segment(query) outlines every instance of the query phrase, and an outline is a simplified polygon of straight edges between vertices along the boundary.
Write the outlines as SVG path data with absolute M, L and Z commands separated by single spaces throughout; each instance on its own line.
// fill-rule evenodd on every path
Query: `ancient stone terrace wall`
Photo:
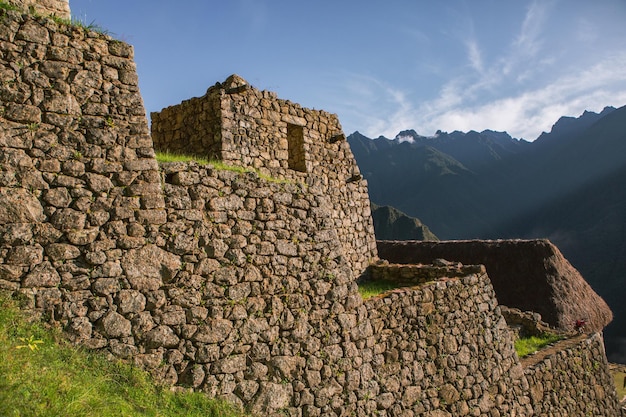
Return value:
M 562 341 L 547 352 L 539 352 L 536 358 L 532 356 L 522 361 L 525 377 L 528 383 L 531 403 L 535 415 L 603 416 L 610 417 L 626 415 L 626 411 L 621 410 L 606 357 L 602 335 L 597 333 L 590 335 L 584 335 L 571 340 Z
M 484 416 L 503 415 L 532 416 L 528 397 L 522 391 L 523 373 L 513 346 L 513 338 L 499 310 L 490 281 L 483 269 L 475 266 L 447 270 L 449 277 L 414 287 L 398 289 L 383 297 L 365 301 L 376 342 L 371 348 L 372 361 L 374 365 L 371 385 L 375 388 L 377 406 L 388 410 L 388 415 L 461 416 L 465 415 Z M 445 276 L 446 268 L 428 268 L 423 276 L 416 268 L 407 269 L 390 264 L 391 271 L 402 271 L 400 275 L 386 274 L 387 279 L 399 280 L 407 284 L 412 280 L 422 282 L 430 276 Z
M 67 0 L 6 0 L 7 3 L 15 6 L 25 11 L 31 10 L 41 15 L 54 15 L 63 19 L 71 19 L 69 1 Z
M 75 290 L 90 287 L 90 271 L 100 265 L 119 265 L 126 244 L 123 239 L 113 240 L 110 235 L 112 227 L 140 240 L 166 220 L 160 179 L 137 81 L 132 47 L 109 37 L 64 24 L 59 24 L 48 18 L 38 18 L 14 12 L 3 12 L 0 30 L 0 165 L 0 223 L 2 242 L 0 253 L 0 287 L 11 289 L 26 288 L 39 308 L 53 309 L 61 298 L 62 288 Z
M 546 240 L 503 240 L 489 241 L 472 240 L 466 241 L 425 242 L 409 241 L 377 241 L 380 257 L 394 263 L 420 263 L 429 264 L 439 258 L 466 264 L 480 264 L 485 265 L 494 287 L 500 304 L 526 311 L 532 311 L 541 314 L 543 320 L 555 328 L 566 331 L 572 331 L 577 319 L 586 319 L 588 331 L 601 331 L 613 318 L 612 313 L 605 301 L 593 291 L 580 274 L 563 256 L 555 245 Z
M 255 89 L 240 77 L 233 75 L 224 82 L 211 87 L 204 96 L 187 100 L 176 106 L 169 107 L 158 113 L 152 113 L 152 134 L 156 149 L 215 158 L 230 164 L 257 169 L 264 173 L 280 178 L 292 179 L 323 188 L 332 205 L 331 216 L 336 225 L 345 256 L 356 276 L 361 275 L 370 263 L 377 258 L 374 233 L 366 181 L 361 178 L 358 168 L 336 115 L 321 111 L 307 109 L 289 101 L 278 99 L 274 93 Z

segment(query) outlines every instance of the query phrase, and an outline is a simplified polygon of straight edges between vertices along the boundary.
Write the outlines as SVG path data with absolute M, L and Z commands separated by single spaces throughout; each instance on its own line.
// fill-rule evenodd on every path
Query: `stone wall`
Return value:
M 25 11 L 29 11 L 31 10 L 40 15 L 54 15 L 60 18 L 69 20 L 71 18 L 69 2 L 68 0 L 6 0 L 7 3 L 17 7 Z
M 364 302 L 358 293 L 349 254 L 353 247 L 344 245 L 341 232 L 354 222 L 338 223 L 337 207 L 324 182 L 295 177 L 286 180 L 189 163 L 157 164 L 138 88 L 131 47 L 107 37 L 43 19 L 6 11 L 0 33 L 0 98 L 0 288 L 22 296 L 28 308 L 39 311 L 49 321 L 58 323 L 74 343 L 105 351 L 149 369 L 161 382 L 191 387 L 245 406 L 257 415 L 323 416 L 356 415 L 370 416 L 533 415 L 530 394 L 508 330 L 499 309 L 490 280 L 482 268 L 451 265 L 437 267 L 377 266 L 371 275 L 401 281 L 407 286 Z
M 586 329 L 590 331 L 601 331 L 613 318 L 612 313 L 605 301 L 591 288 L 580 274 L 563 256 L 556 246 L 546 240 L 499 240 L 491 241 L 470 240 L 462 241 L 427 242 L 409 241 L 381 241 L 377 242 L 380 257 L 394 263 L 418 263 L 429 264 L 439 259 L 467 264 L 480 264 L 485 265 L 494 287 L 500 304 L 526 311 L 532 311 L 540 314 L 543 320 L 553 327 L 563 331 L 573 331 L 576 320 L 585 319 L 587 323 Z
M 0 287 L 11 289 L 28 288 L 38 307 L 53 308 L 59 301 L 62 287 L 78 290 L 90 286 L 90 272 L 101 265 L 119 265 L 126 244 L 124 239 L 113 239 L 112 230 L 126 230 L 136 239 L 144 238 L 166 219 L 160 178 L 137 80 L 132 47 L 109 37 L 64 24 L 59 24 L 48 18 L 35 18 L 13 12 L 4 12 L 0 33 L 0 96 L 2 103 L 0 110 L 0 224 L 2 239 L 0 253 Z
M 331 215 L 335 223 L 340 241 L 346 249 L 344 254 L 356 276 L 361 275 L 370 263 L 377 258 L 376 247 L 366 182 L 361 175 L 336 115 L 321 111 L 304 108 L 287 100 L 278 99 L 275 93 L 255 89 L 239 76 L 233 75 L 224 82 L 211 87 L 204 96 L 184 101 L 180 104 L 152 114 L 152 134 L 156 149 L 217 159 L 229 164 L 256 169 L 263 173 L 280 178 L 303 182 L 323 189 L 331 203 Z
M 601 334 L 594 334 L 589 336 L 585 335 L 572 340 L 563 341 L 548 352 L 542 352 L 536 357 L 531 357 L 523 360 L 525 377 L 528 383 L 531 403 L 535 415 L 604 416 L 609 417 L 626 415 L 626 411 L 621 410 L 612 377 L 609 371 L 603 341 Z
M 370 384 L 380 389 L 376 398 L 380 409 L 388 402 L 390 415 L 460 416 L 465 415 L 485 416 L 490 415 L 532 415 L 527 396 L 514 394 L 514 387 L 521 387 L 523 374 L 513 346 L 513 338 L 497 306 L 492 287 L 484 269 L 470 267 L 449 271 L 449 278 L 440 278 L 434 282 L 396 290 L 387 295 L 366 301 L 375 341 L 372 350 L 375 376 Z M 412 273 L 417 282 L 423 282 L 426 278 L 413 268 Z M 406 269 L 401 280 L 408 284 L 411 279 Z M 433 275 L 434 268 L 426 270 L 426 276 Z M 436 275 L 441 276 L 445 268 L 438 268 Z

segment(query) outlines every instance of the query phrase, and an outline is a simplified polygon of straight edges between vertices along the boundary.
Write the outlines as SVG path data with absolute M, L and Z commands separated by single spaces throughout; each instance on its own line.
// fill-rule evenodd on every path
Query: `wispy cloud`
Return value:
M 585 110 L 600 111 L 607 105 L 620 106 L 626 103 L 626 50 L 614 48 L 609 54 L 588 56 L 578 43 L 563 43 L 569 39 L 579 39 L 595 35 L 593 29 L 583 18 L 566 26 L 555 40 L 553 27 L 557 9 L 554 2 L 534 1 L 526 10 L 516 30 L 509 34 L 508 48 L 495 56 L 486 40 L 474 32 L 474 21 L 465 20 L 465 36 L 457 35 L 457 42 L 462 48 L 464 61 L 458 69 L 442 67 L 437 71 L 450 75 L 433 96 L 425 97 L 424 92 L 431 90 L 422 86 L 408 85 L 399 80 L 385 80 L 370 74 L 343 74 L 338 78 L 350 80 L 333 94 L 330 100 L 349 132 L 357 130 L 370 137 L 384 136 L 393 137 L 402 130 L 415 128 L 420 134 L 431 135 L 437 130 L 505 130 L 515 137 L 533 141 L 544 131 L 548 131 L 561 115 L 578 116 Z M 570 45 L 570 49 L 562 49 L 562 45 Z
M 577 116 L 585 110 L 600 110 L 607 105 L 618 105 L 626 103 L 626 73 L 622 70 L 626 65 L 626 52 L 622 55 L 607 59 L 583 70 L 574 72 L 533 89 L 516 94 L 502 97 L 483 104 L 472 105 L 464 102 L 452 107 L 442 108 L 439 114 L 433 115 L 429 118 L 415 121 L 432 129 L 443 128 L 454 130 L 481 130 L 486 129 L 507 130 L 512 136 L 533 140 L 543 131 L 547 131 L 560 116 L 567 115 Z
M 521 30 L 514 43 L 514 45 L 523 56 L 530 57 L 535 56 L 540 49 L 542 44 L 540 36 L 544 24 L 548 15 L 548 11 L 550 7 L 550 3 L 546 1 L 537 1 L 535 0 L 529 7 L 524 19 Z
M 361 92 L 360 98 L 343 108 L 360 108 L 360 114 L 352 113 L 350 120 L 357 120 L 356 124 L 363 133 L 371 137 L 382 135 L 393 138 L 400 130 L 413 128 L 422 134 L 429 135 L 440 129 L 449 131 L 458 130 L 462 131 L 491 129 L 508 131 L 513 137 L 535 140 L 543 131 L 548 131 L 557 119 L 562 115 L 579 116 L 584 110 L 599 111 L 606 105 L 621 105 L 626 103 L 626 74 L 623 70 L 626 66 L 626 53 L 599 62 L 587 68 L 574 71 L 528 90 L 521 90 L 517 93 L 501 96 L 485 102 L 474 102 L 464 90 L 468 87 L 460 80 L 450 81 L 442 88 L 438 97 L 415 106 L 405 93 L 370 77 L 357 77 L 360 81 L 352 85 Z
M 508 53 L 499 59 L 496 65 L 500 67 L 501 74 L 505 77 L 511 77 L 519 82 L 528 79 L 534 71 L 533 64 L 537 58 L 541 54 L 544 43 L 541 35 L 549 18 L 549 13 L 551 6 L 551 2 L 545 1 L 533 1 L 527 10 L 519 32 L 512 42 Z
M 468 58 L 470 62 L 471 67 L 479 73 L 484 73 L 484 67 L 480 49 L 475 39 L 472 39 L 468 41 L 467 40 L 466 44 L 468 52 Z
M 588 43 L 593 42 L 598 40 L 599 34 L 596 29 L 591 22 L 584 18 L 581 18 L 576 25 L 576 37 L 578 41 Z

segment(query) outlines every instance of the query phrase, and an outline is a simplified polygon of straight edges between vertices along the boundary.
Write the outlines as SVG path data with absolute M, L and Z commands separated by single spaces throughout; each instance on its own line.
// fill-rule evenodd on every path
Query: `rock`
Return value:
M 138 313 L 144 310 L 146 305 L 146 298 L 141 292 L 134 290 L 121 290 L 117 296 L 118 306 L 118 311 L 122 314 L 134 313 Z
M 246 369 L 246 355 L 233 355 L 219 360 L 218 360 L 212 365 L 211 372 L 214 374 L 232 374 Z
M 223 319 L 208 319 L 206 325 L 199 326 L 198 330 L 193 337 L 194 340 L 201 343 L 217 343 L 226 340 L 233 328 L 231 321 Z
M 41 222 L 45 220 L 43 208 L 37 198 L 29 192 L 23 189 L 16 189 L 0 188 L 0 224 L 17 223 L 24 223 Z
M 118 293 L 120 291 L 120 287 L 119 280 L 114 278 L 100 278 L 95 280 L 92 285 L 92 289 L 95 294 L 102 296 L 110 295 Z
M 37 265 L 43 261 L 43 249 L 40 245 L 36 244 L 37 245 L 30 245 L 16 246 L 10 249 L 6 257 L 6 263 L 10 265 Z
M 83 246 L 91 243 L 95 241 L 98 236 L 100 232 L 98 228 L 86 228 L 88 229 L 76 230 L 72 230 L 67 232 L 66 234 L 68 241 L 74 245 Z
M 159 289 L 163 284 L 164 280 L 169 281 L 174 277 L 180 268 L 181 262 L 179 257 L 171 253 L 165 251 L 152 244 L 149 244 L 141 248 L 129 250 L 127 255 L 122 260 L 122 266 L 132 287 L 137 290 L 144 291 L 150 291 Z
M 452 404 L 460 399 L 460 395 L 456 388 L 451 384 L 445 384 L 440 388 L 439 393 L 439 398 L 447 404 Z
M 19 281 L 22 274 L 23 268 L 22 266 L 14 265 L 6 265 L 0 264 L 0 279 L 13 282 L 15 281 Z
M 47 190 L 44 194 L 44 201 L 53 206 L 60 208 L 65 207 L 69 207 L 72 199 L 67 188 L 54 188 Z
M 109 192 L 108 191 L 113 188 L 113 184 L 109 178 L 99 174 L 87 173 L 85 175 L 87 183 L 90 189 L 97 193 Z
M 268 382 L 261 382 L 258 393 L 254 399 L 250 408 L 250 412 L 254 414 L 260 414 L 269 415 L 274 412 L 288 406 L 293 392 L 292 384 L 279 384 Z
M 126 337 L 131 335 L 131 322 L 116 312 L 110 311 L 101 319 L 99 323 L 103 333 L 105 337 L 110 338 L 119 338 Z
M 179 381 L 184 385 L 187 385 L 196 388 L 200 387 L 200 386 L 204 380 L 206 373 L 201 365 L 194 365 L 186 370 L 182 375 Z
M 46 253 L 52 260 L 57 261 L 61 260 L 63 261 L 77 258 L 80 254 L 80 250 L 76 247 L 68 244 L 63 244 L 60 243 L 56 244 L 51 244 L 46 247 Z
M 44 262 L 39 265 L 35 266 L 25 277 L 22 282 L 22 286 L 26 288 L 37 287 L 54 287 L 60 284 L 61 279 L 59 274 L 49 262 Z
M 33 225 L 31 224 L 14 223 L 0 226 L 0 238 L 7 245 L 13 246 L 26 245 L 30 243 L 34 236 L 33 233 Z
M 300 369 L 304 367 L 305 363 L 304 359 L 300 357 L 282 356 L 274 356 L 271 360 L 271 364 L 273 369 L 277 376 L 281 379 L 285 379 L 290 380 L 297 376 Z
M 70 335 L 73 342 L 77 342 L 83 340 L 90 339 L 92 332 L 92 325 L 87 317 L 75 317 L 70 323 L 68 331 Z
M 179 339 L 174 332 L 170 327 L 161 325 L 147 332 L 144 337 L 146 344 L 147 348 L 153 349 L 161 347 L 172 348 L 177 346 L 179 342 Z
M 87 217 L 86 213 L 81 212 L 70 208 L 63 208 L 56 211 L 53 215 L 51 221 L 54 226 L 60 230 L 67 232 L 83 229 L 85 225 Z

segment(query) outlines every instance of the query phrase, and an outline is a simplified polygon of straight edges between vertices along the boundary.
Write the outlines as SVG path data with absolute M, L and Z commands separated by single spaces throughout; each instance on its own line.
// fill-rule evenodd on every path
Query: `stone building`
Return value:
M 301 182 L 311 187 L 317 187 L 329 198 L 333 220 L 344 249 L 344 255 L 357 276 L 363 273 L 369 264 L 377 258 L 376 246 L 366 181 L 361 176 L 337 116 L 328 112 L 308 109 L 287 100 L 278 99 L 274 92 L 256 90 L 238 75 L 231 75 L 227 80 L 210 88 L 204 96 L 191 99 L 151 114 L 153 142 L 156 150 L 192 155 L 223 161 L 227 164 L 251 168 L 280 179 Z

